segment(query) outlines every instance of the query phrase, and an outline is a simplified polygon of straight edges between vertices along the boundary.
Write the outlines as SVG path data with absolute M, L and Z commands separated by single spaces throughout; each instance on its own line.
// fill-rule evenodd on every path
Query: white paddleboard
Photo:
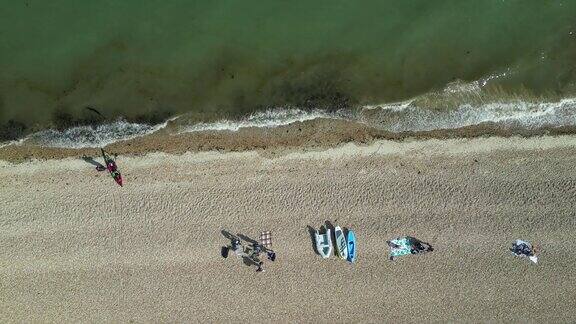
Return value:
M 339 257 L 343 259 L 347 259 L 348 255 L 348 244 L 346 238 L 342 229 L 338 226 L 337 227 L 336 225 L 334 234 L 335 234 L 336 249 Z
M 315 231 L 315 233 L 316 247 L 318 252 L 322 257 L 323 258 L 329 258 L 332 252 L 332 243 L 331 230 L 327 228 L 324 234 L 320 234 L 318 230 Z

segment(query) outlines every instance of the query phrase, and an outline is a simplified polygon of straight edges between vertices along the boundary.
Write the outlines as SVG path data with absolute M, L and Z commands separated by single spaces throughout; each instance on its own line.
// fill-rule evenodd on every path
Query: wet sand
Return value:
M 15 164 L 0 162 L 0 322 L 145 321 L 251 321 L 262 322 L 403 321 L 508 321 L 571 322 L 576 318 L 575 252 L 572 244 L 576 231 L 576 136 L 555 137 L 455 139 L 393 142 L 380 140 L 365 146 L 346 144 L 333 149 L 279 151 L 278 158 L 261 151 L 229 152 L 199 152 L 180 155 L 153 153 L 142 156 L 122 156 L 118 161 L 127 182 L 124 188 L 117 187 L 108 175 L 96 172 L 93 166 L 76 157 L 63 160 L 34 161 Z M 229 243 L 220 231 L 224 230 L 256 238 L 261 230 L 272 230 L 278 260 L 264 264 L 267 271 L 261 274 L 234 257 L 221 258 L 219 248 Z M 358 263 L 351 265 L 336 258 L 324 260 L 314 253 L 307 226 L 318 227 L 326 221 L 355 230 L 358 241 Z M 414 236 L 432 244 L 436 251 L 425 255 L 402 257 L 390 263 L 385 240 L 404 235 Z M 531 241 L 541 247 L 539 265 L 512 256 L 507 249 L 517 237 Z
M 515 136 L 528 137 L 548 135 L 563 135 L 576 134 L 576 127 L 546 127 L 531 129 L 508 127 L 504 128 L 500 125 L 488 123 L 455 129 L 443 129 L 421 132 L 403 132 L 399 133 L 389 132 L 350 120 L 318 118 L 317 119 L 275 127 L 252 127 L 242 128 L 237 131 L 211 131 L 181 132 L 172 122 L 168 122 L 168 126 L 152 134 L 116 142 L 104 147 L 109 152 L 120 155 L 143 155 L 153 152 L 161 152 L 175 154 L 182 154 L 188 152 L 207 152 L 212 151 L 233 152 L 257 151 L 263 155 L 274 157 L 295 151 L 310 150 L 321 150 L 352 142 L 361 145 L 371 144 L 379 140 L 405 141 L 410 140 L 471 138 L 493 136 L 509 138 Z M 100 148 L 63 148 L 40 146 L 26 142 L 22 144 L 0 147 L 0 161 L 21 162 L 33 159 L 60 159 L 69 157 L 100 156 Z

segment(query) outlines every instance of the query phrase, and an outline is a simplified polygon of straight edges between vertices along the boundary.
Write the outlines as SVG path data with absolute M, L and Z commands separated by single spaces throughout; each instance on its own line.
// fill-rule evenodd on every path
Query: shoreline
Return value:
M 380 140 L 389 140 L 401 143 L 405 141 L 434 139 L 481 138 L 499 137 L 504 138 L 512 138 L 516 137 L 527 138 L 543 136 L 568 136 L 576 133 L 576 127 L 555 127 L 533 130 L 517 128 L 504 129 L 496 124 L 486 124 L 454 129 L 417 132 L 394 133 L 377 129 L 357 122 L 338 119 L 329 119 L 320 118 L 276 127 L 256 127 L 242 128 L 236 131 L 200 131 L 173 134 L 169 126 L 151 134 L 109 144 L 104 147 L 107 151 L 124 156 L 139 156 L 154 152 L 163 152 L 173 154 L 182 154 L 188 152 L 205 152 L 209 151 L 232 152 L 257 151 L 264 155 L 275 156 L 287 151 L 310 150 L 325 150 L 349 143 L 368 145 Z M 34 159 L 43 160 L 100 155 L 99 148 L 53 148 L 24 143 L 10 146 L 0 147 L 0 160 L 16 163 L 24 162 Z
M 452 155 L 487 154 L 503 151 L 520 153 L 524 151 L 539 152 L 550 150 L 576 150 L 576 134 L 567 134 L 565 135 L 548 135 L 524 137 L 518 136 L 503 137 L 499 136 L 440 138 L 407 138 L 400 140 L 374 139 L 369 143 L 343 142 L 333 146 L 304 146 L 299 148 L 287 147 L 277 147 L 274 152 L 267 153 L 264 149 L 224 150 L 216 150 L 175 152 L 157 151 L 128 155 L 122 157 L 130 164 L 149 164 L 153 161 L 160 158 L 179 159 L 192 163 L 197 162 L 199 163 L 240 159 L 261 159 L 269 161 L 282 161 L 299 159 L 316 160 L 339 158 L 364 158 L 407 155 L 415 152 L 419 155 L 447 157 Z M 44 164 L 60 168 L 61 163 L 72 163 L 76 168 L 86 163 L 80 162 L 73 155 L 54 159 L 33 159 L 15 162 L 0 159 L 0 166 L 7 167 L 22 167 L 24 172 L 26 165 L 37 165 Z

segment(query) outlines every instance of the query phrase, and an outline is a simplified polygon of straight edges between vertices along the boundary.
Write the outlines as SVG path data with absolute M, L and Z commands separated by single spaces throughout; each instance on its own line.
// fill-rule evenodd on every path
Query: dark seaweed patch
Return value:
M 0 141 L 6 141 L 15 140 L 23 137 L 27 128 L 25 124 L 21 122 L 13 120 L 9 120 L 8 122 L 0 126 Z
M 143 124 L 153 125 L 161 123 L 167 120 L 169 118 L 174 116 L 174 112 L 169 109 L 163 109 L 161 110 L 156 110 L 152 111 L 148 114 L 140 114 L 132 118 L 127 119 L 130 121 L 138 123 Z
M 56 129 L 61 131 L 71 127 L 82 126 L 88 126 L 86 125 L 94 126 L 105 123 L 107 121 L 100 116 L 92 113 L 88 111 L 82 113 L 78 116 L 75 116 L 71 113 L 63 108 L 58 108 L 52 115 L 52 127 L 56 128 Z

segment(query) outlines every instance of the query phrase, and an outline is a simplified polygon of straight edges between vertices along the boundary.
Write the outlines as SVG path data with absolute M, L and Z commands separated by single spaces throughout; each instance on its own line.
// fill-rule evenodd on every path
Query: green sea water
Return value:
M 506 76 L 490 81 L 505 92 L 528 92 L 535 95 L 567 97 L 576 91 L 576 1 L 510 0 L 446 0 L 366 1 L 332 0 L 203 1 L 185 0 L 155 1 L 150 0 L 96 1 L 59 0 L 5 0 L 0 9 L 0 115 L 1 138 L 12 138 L 33 129 L 55 126 L 60 127 L 93 119 L 85 106 L 95 107 L 109 118 L 123 116 L 131 120 L 156 122 L 169 116 L 186 112 L 200 120 L 238 116 L 273 107 L 291 106 L 332 110 L 366 104 L 398 101 L 442 88 L 454 80 L 472 81 L 507 72 Z

